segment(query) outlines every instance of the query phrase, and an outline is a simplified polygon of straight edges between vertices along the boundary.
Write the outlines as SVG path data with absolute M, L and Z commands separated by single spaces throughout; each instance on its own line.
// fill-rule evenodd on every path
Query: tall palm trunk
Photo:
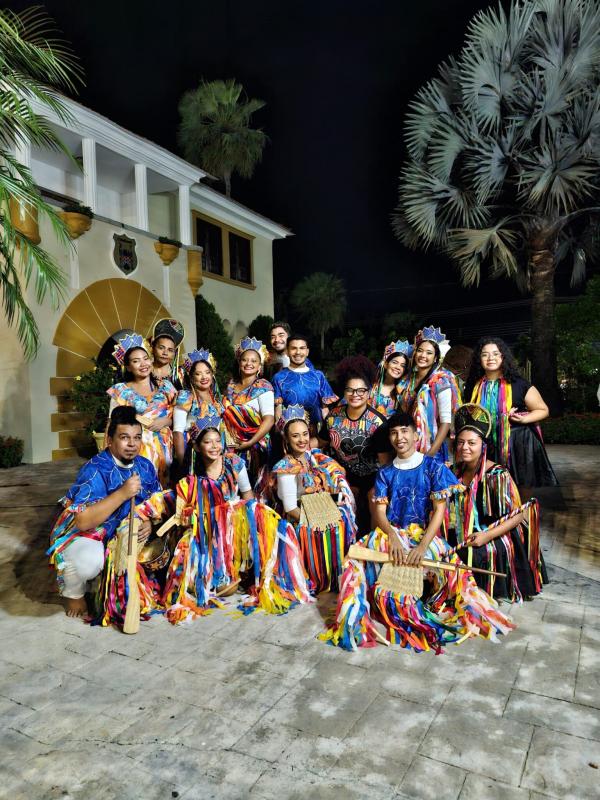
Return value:
M 559 390 L 556 363 L 555 321 L 554 312 L 554 280 L 556 253 L 556 233 L 545 225 L 533 231 L 529 242 L 530 250 L 529 264 L 532 299 L 531 313 L 532 317 L 532 381 L 548 405 L 552 415 L 560 414 L 562 410 L 562 399 Z

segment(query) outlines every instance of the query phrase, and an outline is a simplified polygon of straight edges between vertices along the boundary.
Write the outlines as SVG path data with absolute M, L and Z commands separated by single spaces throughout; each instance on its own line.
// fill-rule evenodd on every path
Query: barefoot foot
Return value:
M 75 599 L 65 597 L 65 612 L 68 617 L 84 617 L 87 613 L 87 605 L 85 597 Z

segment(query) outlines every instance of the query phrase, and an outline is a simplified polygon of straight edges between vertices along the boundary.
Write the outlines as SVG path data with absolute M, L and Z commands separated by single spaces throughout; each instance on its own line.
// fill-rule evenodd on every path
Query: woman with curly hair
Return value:
M 498 337 L 489 336 L 480 339 L 474 351 L 465 391 L 465 398 L 487 409 L 492 416 L 492 429 L 490 437 L 490 459 L 507 467 L 519 487 L 558 486 L 558 481 L 548 458 L 538 423 L 549 416 L 549 410 L 538 390 L 521 376 L 513 355 L 504 341 Z

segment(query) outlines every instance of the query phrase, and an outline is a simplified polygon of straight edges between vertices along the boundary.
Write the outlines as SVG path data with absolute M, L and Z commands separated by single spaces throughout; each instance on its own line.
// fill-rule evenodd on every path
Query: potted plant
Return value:
M 116 366 L 104 363 L 100 364 L 94 360 L 94 369 L 75 377 L 69 396 L 72 401 L 75 410 L 84 414 L 89 421 L 84 429 L 95 441 L 99 451 L 103 450 L 104 442 L 104 432 L 107 424 L 110 400 L 106 390 L 117 381 Z
M 10 220 L 13 227 L 34 244 L 39 244 L 41 240 L 38 221 L 38 210 L 35 206 L 20 201 L 14 197 L 10 197 L 9 204 Z
M 0 436 L 0 468 L 10 468 L 18 466 L 22 460 L 24 448 L 24 444 L 23 440 L 15 437 L 8 437 Z
M 180 241 L 162 235 L 154 244 L 154 248 L 165 266 L 169 265 L 177 256 L 182 245 Z
M 64 206 L 60 215 L 67 226 L 72 239 L 77 238 L 90 229 L 94 215 L 90 207 L 82 205 L 81 203 L 76 202 Z

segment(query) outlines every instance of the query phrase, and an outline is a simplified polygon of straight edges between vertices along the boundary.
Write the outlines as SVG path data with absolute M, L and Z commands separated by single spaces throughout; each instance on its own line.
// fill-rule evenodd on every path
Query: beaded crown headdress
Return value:
M 197 419 L 190 429 L 189 434 L 190 441 L 195 441 L 200 434 L 205 430 L 211 428 L 218 431 L 220 430 L 222 419 L 217 415 L 208 415 Z
M 174 341 L 176 347 L 179 347 L 184 337 L 185 333 L 183 325 L 177 320 L 168 318 L 164 318 L 159 320 L 154 327 L 152 341 L 154 342 L 162 336 L 170 338 Z
M 381 364 L 384 364 L 391 358 L 397 355 L 403 355 L 410 359 L 415 348 L 406 340 L 398 340 L 391 342 L 385 347 Z
M 195 363 L 200 362 L 206 362 L 210 367 L 214 373 L 216 370 L 217 363 L 211 352 L 207 349 L 197 349 L 186 354 L 183 363 L 186 372 L 190 372 Z
M 290 422 L 302 420 L 308 424 L 309 417 L 306 411 L 302 405 L 295 404 L 286 407 L 282 410 L 282 414 L 277 423 L 277 429 L 281 434 Z
M 139 334 L 135 333 L 131 333 L 119 339 L 113 350 L 113 356 L 118 363 L 123 366 L 126 352 L 133 347 L 139 347 L 143 349 L 150 355 L 152 351 L 149 343 Z
M 454 420 L 454 428 L 455 436 L 457 436 L 464 430 L 473 430 L 477 433 L 482 436 L 484 440 L 488 437 L 492 426 L 492 420 L 491 415 L 487 409 L 477 404 L 468 403 L 461 406 L 456 412 Z
M 433 326 L 428 326 L 418 331 L 415 337 L 414 344 L 415 350 L 422 342 L 426 341 L 433 342 L 439 347 L 441 359 L 445 357 L 450 348 L 450 343 L 440 329 Z
M 268 354 L 267 348 L 265 346 L 261 341 L 253 337 L 243 337 L 234 350 L 237 361 L 245 351 L 254 350 L 259 356 L 262 365 L 264 364 Z

